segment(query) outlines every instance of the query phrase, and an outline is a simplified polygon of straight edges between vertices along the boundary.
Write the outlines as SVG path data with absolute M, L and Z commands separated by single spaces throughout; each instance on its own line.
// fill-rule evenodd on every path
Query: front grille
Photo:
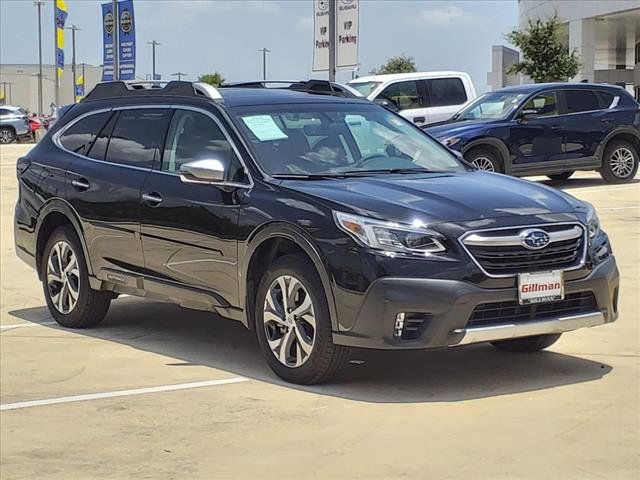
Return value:
M 518 234 L 527 228 L 520 227 L 509 230 L 496 230 L 489 232 L 482 232 L 482 239 L 483 245 L 476 244 L 470 245 L 463 241 L 470 255 L 474 257 L 477 262 L 489 275 L 508 276 L 520 273 L 553 270 L 560 270 L 574 267 L 581 262 L 584 251 L 584 230 L 580 227 L 580 235 L 575 238 L 553 241 L 543 248 L 538 250 L 531 250 L 519 244 L 509 245 L 492 245 L 492 238 L 509 236 L 514 239 L 513 243 L 519 242 Z M 575 225 L 547 226 L 541 228 L 547 232 L 552 233 L 575 228 Z
M 521 305 L 516 301 L 509 301 L 479 304 L 474 310 L 467 324 L 467 328 L 516 322 L 524 322 L 534 320 L 586 313 L 598 311 L 596 299 L 592 292 L 580 292 L 566 295 L 565 299 L 551 302 Z

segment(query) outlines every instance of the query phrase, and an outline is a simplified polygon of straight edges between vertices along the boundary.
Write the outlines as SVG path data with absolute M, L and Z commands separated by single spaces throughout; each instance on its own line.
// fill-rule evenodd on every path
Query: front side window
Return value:
M 127 109 L 121 110 L 110 138 L 106 155 L 106 161 L 144 168 L 151 168 L 155 159 L 159 158 L 160 151 L 166 131 L 170 111 L 163 109 Z
M 558 115 L 558 110 L 557 101 L 555 92 L 544 92 L 544 93 L 537 95 L 531 99 L 524 105 L 521 113 L 530 117 L 535 117 L 537 118 Z
M 457 120 L 482 120 L 503 119 L 509 116 L 515 110 L 526 95 L 522 93 L 504 92 L 491 92 L 481 96 L 463 109 L 453 117 Z
M 214 159 L 222 162 L 229 181 L 242 181 L 244 177 L 243 167 L 230 143 L 218 125 L 208 116 L 199 112 L 177 109 L 173 115 L 165 144 L 161 170 L 169 172 L 178 172 L 182 164 L 198 160 L 207 160 Z
M 414 127 L 411 123 L 381 107 L 361 104 L 307 104 L 307 105 L 239 107 L 230 109 L 235 117 L 235 122 L 253 149 L 262 169 L 274 176 L 353 176 L 391 172 L 419 173 L 436 171 L 441 172 L 465 171 L 465 167 L 444 147 Z
M 429 106 L 432 107 L 461 105 L 467 101 L 467 94 L 463 83 L 460 78 L 437 78 L 435 79 L 426 80 L 428 94 L 429 96 Z
M 564 90 L 565 99 L 566 103 L 567 113 L 576 113 L 586 111 L 591 111 L 600 109 L 600 103 L 598 98 L 594 92 L 586 89 L 582 90 Z
M 391 102 L 397 106 L 398 110 L 402 111 L 403 110 L 420 108 L 424 106 L 420 95 L 417 81 L 406 81 L 402 82 L 397 82 L 392 84 L 387 87 L 379 94 L 378 98 L 382 98 Z
M 87 155 L 97 136 L 112 115 L 111 111 L 89 115 L 79 120 L 68 128 L 60 135 L 59 140 L 64 148 L 74 153 L 81 155 Z

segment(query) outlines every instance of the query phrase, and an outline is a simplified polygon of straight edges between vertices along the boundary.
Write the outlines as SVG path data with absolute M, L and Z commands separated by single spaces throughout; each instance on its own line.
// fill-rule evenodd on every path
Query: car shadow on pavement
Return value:
M 567 189 L 565 188 L 574 189 L 582 188 L 603 187 L 614 187 L 618 185 L 608 183 L 602 179 L 598 178 L 570 178 L 566 180 L 555 180 L 547 179 L 537 180 L 541 183 L 559 189 Z M 640 183 L 640 179 L 634 179 L 622 185 L 630 185 Z
M 488 345 L 482 345 L 427 351 L 378 351 L 357 349 L 352 352 L 350 363 L 332 383 L 308 387 L 289 384 L 281 380 L 272 373 L 261 356 L 254 335 L 237 322 L 223 319 L 209 313 L 183 309 L 177 306 L 133 298 L 125 298 L 114 301 L 106 318 L 97 328 L 85 330 L 68 330 L 75 334 L 88 336 L 125 345 L 169 357 L 176 360 L 167 362 L 167 368 L 178 368 L 190 365 L 202 365 L 287 388 L 359 401 L 377 403 L 453 402 L 546 389 L 600 379 L 613 369 L 610 365 L 550 351 L 533 354 L 515 354 L 497 351 Z M 8 312 L 14 317 L 36 323 L 51 322 L 46 306 Z M 63 329 L 59 326 L 47 324 L 43 328 Z

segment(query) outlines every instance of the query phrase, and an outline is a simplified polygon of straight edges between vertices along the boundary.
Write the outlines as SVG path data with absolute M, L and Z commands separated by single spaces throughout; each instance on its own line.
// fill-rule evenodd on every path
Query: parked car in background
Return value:
M 618 272 L 609 241 L 591 205 L 545 185 L 476 170 L 405 119 L 365 99 L 281 89 L 213 87 L 203 83 L 171 82 L 159 90 L 115 82 L 101 84 L 64 114 L 39 143 L 17 162 L 19 193 L 15 213 L 15 252 L 37 270 L 51 316 L 64 327 L 85 328 L 99 324 L 113 299 L 123 293 L 173 302 L 235 319 L 254 332 L 268 365 L 286 381 L 308 384 L 328 380 L 349 358 L 349 347 L 402 350 L 438 348 L 484 342 L 512 352 L 537 352 L 555 343 L 563 332 L 614 322 L 618 315 Z
M 31 138 L 31 129 L 27 114 L 21 107 L 6 106 L 0 106 L 0 144 L 7 144 L 12 143 L 22 138 Z
M 640 147 L 640 106 L 624 88 L 609 85 L 577 83 L 523 85 L 505 88 L 484 94 L 441 125 L 429 127 L 425 130 L 438 139 L 446 146 L 461 153 L 465 159 L 480 169 L 519 176 L 546 175 L 555 180 L 567 179 L 577 170 L 598 170 L 603 178 L 609 183 L 624 183 L 633 179 L 638 167 Z
M 466 103 L 476 98 L 476 91 L 470 76 L 465 72 L 445 71 L 439 72 L 422 72 L 366 76 L 351 81 L 346 84 L 358 91 L 368 99 L 392 109 L 419 126 L 428 125 L 448 119 L 459 110 Z

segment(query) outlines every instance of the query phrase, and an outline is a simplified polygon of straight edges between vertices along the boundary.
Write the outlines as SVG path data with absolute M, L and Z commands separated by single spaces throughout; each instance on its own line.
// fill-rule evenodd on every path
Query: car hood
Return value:
M 539 215 L 574 212 L 578 208 L 584 208 L 583 203 L 568 194 L 541 184 L 493 173 L 475 171 L 460 173 L 408 175 L 394 174 L 352 178 L 315 180 L 283 180 L 281 186 L 318 198 L 331 208 L 381 219 L 392 219 L 396 221 L 410 223 L 417 219 L 426 223 L 457 222 L 509 216 Z
M 455 136 L 463 136 L 477 133 L 491 124 L 491 121 L 486 121 L 468 120 L 457 122 L 455 121 L 431 127 L 426 128 L 425 131 L 436 138 L 440 139 Z

